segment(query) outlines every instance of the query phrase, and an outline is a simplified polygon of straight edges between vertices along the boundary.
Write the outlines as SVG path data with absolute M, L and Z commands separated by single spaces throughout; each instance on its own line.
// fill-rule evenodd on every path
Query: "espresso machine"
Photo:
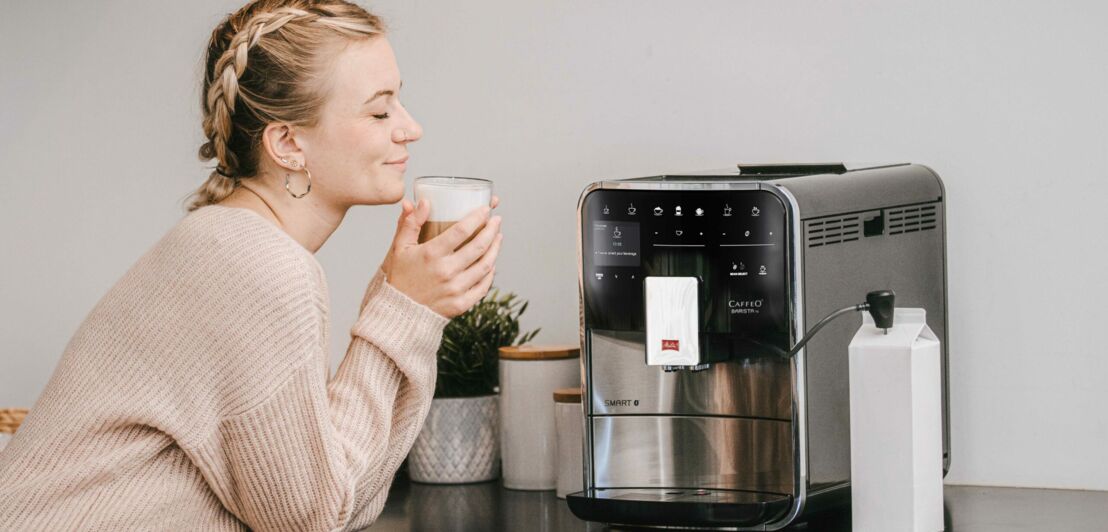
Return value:
M 850 504 L 848 344 L 862 321 L 860 316 L 831 323 L 792 357 L 785 355 L 820 318 L 876 289 L 895 289 L 898 306 L 923 308 L 942 346 L 943 456 L 944 475 L 950 463 L 948 396 L 944 187 L 937 174 L 923 165 L 901 164 L 855 168 L 842 164 L 790 164 L 782 165 L 739 165 L 730 169 L 597 182 L 587 187 L 579 200 L 579 275 L 584 421 L 584 491 L 568 495 L 569 508 L 581 519 L 619 525 L 774 531 L 822 510 Z

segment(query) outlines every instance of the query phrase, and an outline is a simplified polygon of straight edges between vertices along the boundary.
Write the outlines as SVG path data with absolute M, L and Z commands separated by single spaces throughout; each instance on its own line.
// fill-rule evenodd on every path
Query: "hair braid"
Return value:
M 203 186 L 195 192 L 189 211 L 221 200 L 231 193 L 241 178 L 253 176 L 257 170 L 257 149 L 263 129 L 269 122 L 311 123 L 323 97 L 306 86 L 314 76 L 300 65 L 318 63 L 326 42 L 334 37 L 363 38 L 384 32 L 381 21 L 358 6 L 338 0 L 323 3 L 317 0 L 256 0 L 230 16 L 214 30 L 208 53 L 208 66 L 202 103 L 204 114 L 202 125 L 206 141 L 199 150 L 201 160 L 216 160 L 216 166 Z M 287 27 L 296 26 L 299 31 L 280 40 L 259 46 L 265 36 Z M 251 50 L 260 47 L 259 56 L 251 59 Z
M 308 20 L 319 18 L 319 15 L 292 8 L 281 8 L 274 11 L 255 15 L 249 22 L 245 30 L 240 30 L 232 39 L 226 50 L 215 64 L 215 71 L 220 74 L 211 84 L 207 96 L 208 114 L 203 124 L 205 134 L 208 138 L 214 152 L 208 158 L 216 157 L 218 162 L 215 172 L 227 178 L 237 177 L 238 163 L 233 153 L 226 148 L 232 132 L 232 116 L 235 112 L 235 107 L 239 78 L 247 70 L 249 51 L 264 35 L 278 30 L 287 23 L 296 18 Z

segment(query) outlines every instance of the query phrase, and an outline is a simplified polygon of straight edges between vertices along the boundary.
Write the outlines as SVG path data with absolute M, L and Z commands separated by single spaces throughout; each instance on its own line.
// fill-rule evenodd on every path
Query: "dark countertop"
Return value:
M 464 485 L 436 485 L 413 483 L 401 474 L 394 484 L 379 520 L 368 530 L 396 532 L 425 532 L 515 531 L 544 532 L 616 530 L 600 524 L 581 521 L 572 514 L 563 499 L 556 498 L 554 491 L 519 491 L 503 489 L 499 481 Z M 1108 492 L 957 486 L 946 486 L 944 496 L 948 531 L 971 532 L 991 532 L 1046 531 L 1055 532 L 1108 530 L 1108 522 L 1103 515 L 1108 508 Z M 792 527 L 787 530 L 850 531 L 849 511 L 824 516 L 818 520 Z

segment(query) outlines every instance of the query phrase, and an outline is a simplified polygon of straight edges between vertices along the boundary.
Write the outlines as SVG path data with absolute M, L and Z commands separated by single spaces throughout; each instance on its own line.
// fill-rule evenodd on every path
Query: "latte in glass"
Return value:
M 418 240 L 420 244 L 434 238 L 445 231 L 474 210 L 480 207 L 490 205 L 492 196 L 492 181 L 476 178 L 431 176 L 417 178 L 414 183 L 414 197 L 417 204 L 422 198 L 430 203 L 430 213 L 428 219 L 423 225 Z M 482 230 L 479 228 L 466 242 Z

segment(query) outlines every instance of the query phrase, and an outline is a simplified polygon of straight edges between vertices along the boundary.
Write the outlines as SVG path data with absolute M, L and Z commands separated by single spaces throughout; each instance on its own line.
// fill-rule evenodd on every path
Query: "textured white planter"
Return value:
M 409 475 L 414 482 L 440 484 L 452 484 L 490 481 L 500 476 L 500 454 L 498 434 L 498 395 L 488 395 L 476 397 L 456 398 L 434 398 L 423 428 L 416 439 L 409 455 Z

